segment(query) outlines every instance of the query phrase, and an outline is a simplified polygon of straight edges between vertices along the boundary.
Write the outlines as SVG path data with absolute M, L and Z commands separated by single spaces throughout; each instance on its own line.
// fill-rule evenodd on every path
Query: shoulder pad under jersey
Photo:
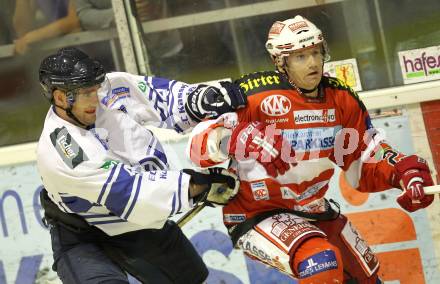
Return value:
M 286 89 L 290 89 L 292 88 L 285 78 L 279 72 L 273 71 L 260 71 L 258 72 L 250 73 L 242 76 L 242 77 L 234 81 L 234 83 L 238 84 L 242 89 L 245 93 L 248 96 L 268 90 Z
M 355 92 L 350 86 L 340 79 L 338 78 L 333 77 L 323 76 L 321 82 L 322 83 L 324 87 L 328 87 L 341 90 L 346 90 L 352 93 L 356 93 Z
M 347 91 L 343 93 L 347 93 L 355 99 L 359 106 L 364 112 L 366 109 L 359 96 L 356 91 L 355 91 L 348 85 L 340 79 L 333 77 L 331 77 L 323 76 L 321 82 L 322 86 L 325 88 L 330 88 L 338 90 L 345 91 Z

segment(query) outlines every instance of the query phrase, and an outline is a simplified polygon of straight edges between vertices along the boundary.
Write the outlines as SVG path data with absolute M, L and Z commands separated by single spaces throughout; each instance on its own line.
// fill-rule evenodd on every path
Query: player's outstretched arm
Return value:
M 290 164 L 295 164 L 294 157 L 294 152 L 289 143 L 284 140 L 280 132 L 275 126 L 259 122 L 234 122 L 234 114 L 225 114 L 215 121 L 207 121 L 200 124 L 194 129 L 192 137 L 189 140 L 189 155 L 192 162 L 198 166 L 203 167 L 209 167 L 217 165 L 231 158 L 241 161 L 251 159 L 255 160 L 263 166 L 269 175 L 275 177 L 279 174 L 283 174 L 290 168 Z
M 239 86 L 227 81 L 220 81 L 221 88 L 205 85 L 200 85 L 188 95 L 187 101 L 185 105 L 185 109 L 189 116 L 195 121 L 201 121 L 206 118 L 216 118 L 225 113 L 231 112 L 244 107 L 247 102 L 246 96 Z

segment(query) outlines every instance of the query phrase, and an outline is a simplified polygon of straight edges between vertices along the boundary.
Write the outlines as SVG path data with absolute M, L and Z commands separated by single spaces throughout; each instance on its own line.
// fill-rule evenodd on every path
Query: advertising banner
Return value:
M 429 81 L 433 80 L 440 79 L 440 46 L 431 46 L 431 47 L 402 51 L 398 52 L 399 60 L 404 84 L 409 84 L 413 83 Z
M 324 67 L 324 75 L 327 76 L 335 77 L 341 80 L 349 86 L 356 91 L 361 91 L 362 89 L 356 58 L 351 59 L 347 59 L 345 60 L 325 62 Z
M 394 190 L 371 194 L 358 192 L 348 186 L 337 170 L 326 197 L 335 199 L 341 206 L 341 210 L 357 228 L 376 253 L 381 263 L 380 276 L 387 284 L 434 284 L 439 283 L 440 275 L 438 268 L 440 260 L 435 254 L 433 237 L 431 233 L 429 219 L 425 210 L 409 213 L 401 209 L 395 200 L 401 190 Z M 51 271 L 52 256 L 48 229 L 41 222 L 42 212 L 38 196 L 41 182 L 34 162 L 20 165 L 0 167 L 0 234 L 0 284 L 25 284 L 38 283 L 50 284 L 61 283 Z M 182 229 L 202 256 L 210 271 L 207 283 L 245 284 L 256 283 L 266 284 L 297 283 L 283 274 L 243 255 L 241 251 L 233 249 L 222 220 L 221 208 L 205 208 Z M 374 119 L 373 123 L 378 128 L 383 128 L 390 143 L 406 154 L 414 153 L 408 120 L 405 115 L 398 116 Z M 175 161 L 174 167 L 188 167 L 188 162 L 182 157 L 185 141 L 167 145 L 165 150 L 171 154 L 170 161 Z M 139 283 L 131 278 L 131 283 Z

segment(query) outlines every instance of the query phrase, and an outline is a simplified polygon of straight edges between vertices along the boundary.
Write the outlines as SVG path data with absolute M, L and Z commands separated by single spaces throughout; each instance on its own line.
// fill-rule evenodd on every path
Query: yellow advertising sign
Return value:
M 341 80 L 349 86 L 356 91 L 361 91 L 362 89 L 356 59 L 349 59 L 338 61 L 334 61 L 328 62 L 324 64 L 324 75 L 326 76 L 335 77 Z

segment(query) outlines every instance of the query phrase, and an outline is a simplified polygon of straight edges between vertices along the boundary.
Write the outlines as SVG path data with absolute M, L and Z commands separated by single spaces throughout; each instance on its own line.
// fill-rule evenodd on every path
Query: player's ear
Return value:
M 285 58 L 279 57 L 273 57 L 273 61 L 276 68 L 279 72 L 284 73 L 288 73 L 286 72 L 287 64 L 287 60 Z
M 53 92 L 53 98 L 55 105 L 61 106 L 63 107 L 67 107 L 67 99 L 64 91 L 57 89 L 56 88 Z

